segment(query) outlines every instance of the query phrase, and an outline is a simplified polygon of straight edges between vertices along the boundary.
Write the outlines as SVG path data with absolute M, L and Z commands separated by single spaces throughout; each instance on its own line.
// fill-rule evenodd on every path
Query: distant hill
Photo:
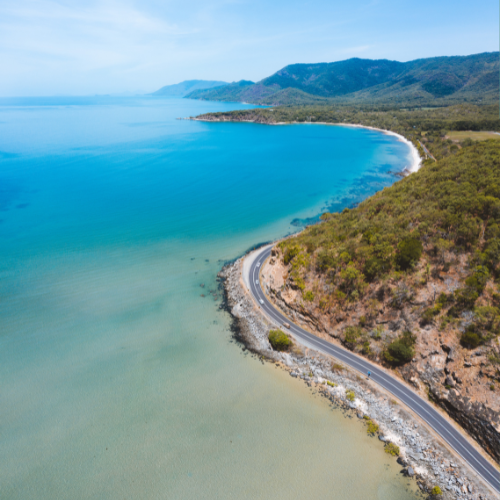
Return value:
M 150 95 L 161 96 L 172 96 L 183 97 L 192 92 L 201 89 L 210 89 L 216 87 L 229 85 L 227 82 L 219 81 L 191 80 L 188 80 L 177 84 L 169 85 L 163 87 Z
M 492 52 L 466 56 L 440 57 L 416 60 L 404 63 L 386 60 L 351 59 L 332 63 L 304 64 L 295 64 L 287 66 L 276 73 L 254 84 L 247 82 L 234 83 L 212 90 L 199 90 L 190 93 L 185 97 L 197 99 L 246 102 L 257 104 L 311 104 L 360 101 L 415 103 L 489 102 L 498 101 L 499 95 L 499 52 Z

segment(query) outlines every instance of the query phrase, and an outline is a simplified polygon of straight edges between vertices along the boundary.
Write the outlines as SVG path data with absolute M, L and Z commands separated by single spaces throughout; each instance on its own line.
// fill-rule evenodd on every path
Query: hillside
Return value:
M 227 82 L 219 81 L 191 80 L 187 80 L 177 84 L 169 85 L 163 87 L 158 90 L 150 95 L 158 96 L 162 96 L 183 97 L 192 92 L 196 90 L 204 89 L 204 90 L 227 85 Z
M 308 64 L 295 64 L 287 66 L 276 73 L 252 85 L 248 82 L 244 85 L 233 84 L 219 88 L 215 91 L 207 90 L 190 93 L 185 97 L 198 99 L 245 102 L 275 105 L 313 104 L 321 101 L 326 103 L 349 102 L 368 102 L 403 103 L 413 105 L 420 105 L 424 103 L 445 104 L 461 102 L 498 102 L 499 90 L 499 52 L 463 56 L 428 58 L 403 63 L 398 61 L 353 59 L 330 63 Z M 291 89 L 295 90 L 287 95 L 282 92 Z
M 346 347 L 390 368 L 443 408 L 476 438 L 491 455 L 500 461 L 500 289 L 498 283 L 500 276 L 500 141 L 486 141 L 469 145 L 437 162 L 428 161 L 420 170 L 371 197 L 352 210 L 346 209 L 341 213 L 324 214 L 322 223 L 308 227 L 297 236 L 286 239 L 273 249 L 272 258 L 263 270 L 264 282 L 269 296 L 293 318 L 326 339 L 339 341 Z

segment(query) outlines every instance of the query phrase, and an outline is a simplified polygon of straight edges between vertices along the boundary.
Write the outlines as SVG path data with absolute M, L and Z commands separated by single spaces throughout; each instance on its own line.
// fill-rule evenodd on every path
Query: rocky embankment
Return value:
M 441 292 L 450 293 L 466 272 L 466 262 L 464 258 L 447 275 L 430 277 L 425 286 L 418 286 L 410 282 L 388 282 L 383 284 L 375 283 L 371 285 L 364 298 L 354 303 L 326 312 L 316 303 L 306 301 L 290 280 L 288 266 L 284 265 L 279 249 L 273 248 L 273 256 L 263 268 L 262 275 L 264 289 L 271 300 L 290 317 L 326 340 L 340 342 L 345 347 L 369 358 L 373 361 L 383 364 L 383 349 L 404 331 L 411 331 L 416 335 L 415 356 L 411 362 L 394 370 L 394 374 L 410 384 L 424 397 L 428 397 L 438 404 L 490 453 L 495 460 L 500 461 L 500 398 L 496 392 L 500 374 L 498 366 L 491 362 L 486 346 L 471 350 L 463 348 L 459 342 L 459 336 L 453 331 L 442 331 L 433 323 L 422 326 L 422 312 Z M 348 327 L 355 327 L 364 324 L 364 330 L 371 332 L 368 336 L 355 339 L 347 337 Z M 316 281 L 315 286 L 319 288 L 328 284 Z M 309 279 L 322 280 L 315 275 Z M 374 311 L 373 304 L 378 305 Z
M 387 449 L 389 442 L 399 447 L 398 463 L 402 466 L 402 473 L 417 481 L 418 486 L 423 493 L 430 493 L 436 485 L 443 491 L 442 498 L 457 498 L 475 500 L 493 499 L 489 489 L 475 474 L 432 435 L 419 420 L 400 406 L 374 384 L 331 359 L 313 351 L 295 346 L 290 353 L 277 352 L 272 349 L 268 340 L 269 329 L 275 327 L 259 310 L 246 290 L 242 280 L 243 258 L 225 267 L 219 274 L 225 291 L 225 303 L 233 319 L 233 329 L 235 336 L 248 349 L 268 360 L 274 361 L 289 372 L 291 376 L 303 381 L 310 386 L 315 386 L 322 395 L 330 400 L 334 406 L 360 419 L 360 425 L 366 425 Z M 308 316 L 291 308 L 282 300 L 288 312 L 297 321 L 313 326 L 324 332 L 320 324 L 312 315 Z M 271 291 L 270 278 L 267 274 L 267 288 Z

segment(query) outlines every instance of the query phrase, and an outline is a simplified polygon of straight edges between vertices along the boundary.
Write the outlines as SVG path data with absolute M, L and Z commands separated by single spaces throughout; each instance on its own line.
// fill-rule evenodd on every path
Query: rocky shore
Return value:
M 233 318 L 232 328 L 235 338 L 251 351 L 268 361 L 277 363 L 293 377 L 317 388 L 319 394 L 329 399 L 334 406 L 359 418 L 360 425 L 374 424 L 374 434 L 380 441 L 381 447 L 391 443 L 399 447 L 398 463 L 402 466 L 402 473 L 415 480 L 423 495 L 430 494 L 434 486 L 439 486 L 445 499 L 493 500 L 494 495 L 489 488 L 469 467 L 447 449 L 422 423 L 417 417 L 407 411 L 388 394 L 383 392 L 378 386 L 355 372 L 329 358 L 314 351 L 295 345 L 291 352 L 278 352 L 273 350 L 268 341 L 268 333 L 275 325 L 262 314 L 248 293 L 242 280 L 243 257 L 223 268 L 219 275 L 224 294 L 224 305 Z

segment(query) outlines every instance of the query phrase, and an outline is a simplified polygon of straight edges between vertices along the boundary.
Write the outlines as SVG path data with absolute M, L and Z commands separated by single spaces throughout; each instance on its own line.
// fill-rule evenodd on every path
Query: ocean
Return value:
M 348 207 L 397 180 L 394 174 L 411 164 L 409 147 L 392 136 L 371 130 L 334 126 L 308 125 L 269 126 L 247 123 L 209 123 L 175 119 L 212 111 L 239 109 L 251 106 L 171 98 L 98 96 L 0 99 L 0 499 L 293 499 L 306 498 L 406 500 L 416 498 L 414 488 L 399 473 L 400 468 L 360 423 L 348 418 L 287 373 L 248 354 L 232 338 L 229 315 L 222 310 L 215 276 L 222 266 L 256 244 L 287 235 L 316 220 L 322 212 Z

